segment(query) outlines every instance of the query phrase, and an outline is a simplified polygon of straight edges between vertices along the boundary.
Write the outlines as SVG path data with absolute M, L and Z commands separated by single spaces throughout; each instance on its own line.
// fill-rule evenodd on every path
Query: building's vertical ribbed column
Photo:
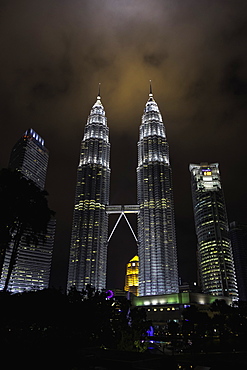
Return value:
M 110 177 L 110 170 L 109 166 L 110 156 L 109 131 L 104 109 L 99 95 L 96 102 L 92 108 L 85 127 L 84 136 L 81 145 L 81 150 L 80 161 L 77 173 L 77 180 L 72 232 L 67 289 L 74 286 L 79 290 L 85 288 L 87 284 L 90 284 L 98 290 L 105 289 L 106 280 L 107 247 L 108 227 L 108 216 L 106 212 L 106 207 L 109 203 Z
M 242 301 L 247 301 L 247 267 L 246 269 L 247 263 L 247 224 L 240 223 L 235 221 L 230 223 L 230 236 L 233 254 L 236 272 L 236 275 L 238 287 L 239 299 Z
M 138 203 L 140 207 L 140 211 L 138 215 L 138 240 L 139 244 L 138 251 L 140 262 L 139 285 L 139 295 L 149 295 L 166 294 L 178 292 L 178 281 L 177 258 L 174 214 L 173 193 L 172 186 L 171 169 L 169 159 L 169 147 L 166 138 L 165 131 L 162 119 L 157 103 L 154 100 L 151 91 L 145 107 L 140 128 L 140 135 L 138 145 L 137 191 Z
M 198 242 L 198 255 L 200 278 L 203 292 L 209 294 L 220 296 L 228 296 L 237 299 L 238 294 L 233 257 L 229 235 L 229 230 L 224 196 L 222 188 L 218 163 L 209 164 L 205 163 L 200 165 L 194 164 L 190 165 L 192 191 L 196 234 Z

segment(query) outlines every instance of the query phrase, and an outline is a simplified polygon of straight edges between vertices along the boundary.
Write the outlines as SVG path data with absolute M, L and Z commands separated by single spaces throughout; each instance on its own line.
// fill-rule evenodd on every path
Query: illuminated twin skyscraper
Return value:
M 109 203 L 110 179 L 110 169 L 109 165 L 110 157 L 109 130 L 104 108 L 98 95 L 96 103 L 93 105 L 85 127 L 84 136 L 81 143 L 81 149 L 80 160 L 77 173 L 77 180 L 71 240 L 68 279 L 67 284 L 67 288 L 74 286 L 79 290 L 85 288 L 87 284 L 91 284 L 95 289 L 100 290 L 105 288 L 106 282 L 107 247 L 108 231 L 108 216 L 106 212 L 106 207 Z
M 139 245 L 138 252 L 140 261 L 139 284 L 139 291 L 141 296 L 148 295 L 167 294 L 178 292 L 178 281 L 177 258 L 174 213 L 173 196 L 171 172 L 169 157 L 169 148 L 165 133 L 165 129 L 158 106 L 154 99 L 151 90 L 145 107 L 141 125 L 138 146 L 137 189 L 138 204 L 140 208 L 138 216 L 138 237 Z
M 171 174 L 171 169 L 169 159 L 169 149 L 161 114 L 150 90 L 149 98 L 145 107 L 140 128 L 140 135 L 138 146 L 137 191 L 138 205 L 130 206 L 109 206 L 110 178 L 109 162 L 110 158 L 109 130 L 100 96 L 98 96 L 88 118 L 81 146 L 81 154 L 78 169 L 72 232 L 67 289 L 74 286 L 80 290 L 91 284 L 97 289 L 104 289 L 106 284 L 106 270 L 108 235 L 108 214 L 133 212 L 138 214 L 138 251 L 140 263 L 139 282 L 139 295 L 149 295 L 166 294 L 178 292 L 178 282 L 177 259 Z

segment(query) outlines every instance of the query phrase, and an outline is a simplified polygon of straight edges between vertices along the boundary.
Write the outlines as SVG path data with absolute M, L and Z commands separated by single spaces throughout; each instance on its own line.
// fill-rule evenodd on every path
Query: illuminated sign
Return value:
M 111 290 L 107 290 L 106 293 L 106 297 L 107 299 L 111 299 L 114 295 L 114 292 Z
M 203 169 L 202 171 L 204 176 L 211 176 L 212 175 L 212 171 L 209 169 Z

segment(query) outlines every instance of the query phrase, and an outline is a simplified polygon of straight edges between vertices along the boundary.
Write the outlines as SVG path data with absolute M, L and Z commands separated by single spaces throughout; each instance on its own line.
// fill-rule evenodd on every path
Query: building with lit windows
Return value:
M 138 288 L 139 284 L 139 257 L 136 255 L 131 259 L 127 265 L 126 270 L 125 283 L 124 290 L 131 293 L 135 294 L 137 297 L 139 294 Z
M 110 156 L 109 130 L 104 108 L 102 104 L 100 94 L 98 94 L 96 102 L 93 106 L 87 120 L 81 145 L 80 159 L 77 174 L 77 179 L 71 240 L 67 286 L 67 290 L 74 286 L 78 290 L 83 290 L 89 283 L 97 290 L 105 289 L 106 281 L 107 246 L 108 230 L 108 215 L 106 212 L 106 206 L 109 205 L 110 174 L 109 160 Z
M 93 285 L 97 291 L 105 288 L 106 278 L 107 245 L 120 220 L 124 217 L 138 245 L 139 264 L 139 295 L 151 295 L 176 293 L 179 291 L 174 213 L 171 167 L 169 157 L 169 148 L 161 115 L 158 106 L 155 101 L 150 86 L 150 94 L 143 113 L 138 146 L 137 188 L 137 205 L 109 205 L 110 170 L 109 166 L 110 146 L 108 137 L 109 133 L 103 105 L 99 94 L 88 118 L 81 146 L 81 154 L 77 174 L 77 181 L 70 251 L 67 290 L 74 286 L 79 290 L 85 288 L 87 284 Z M 136 213 L 138 224 L 138 237 L 136 237 L 127 217 L 128 213 Z M 108 217 L 111 213 L 120 215 L 109 237 L 108 236 Z
M 216 296 L 225 296 L 233 299 L 237 299 L 238 295 L 235 271 L 229 232 L 225 202 L 222 188 L 218 163 L 209 164 L 203 163 L 199 165 L 195 164 L 190 164 L 192 195 L 194 212 L 195 226 L 197 237 L 199 271 L 201 284 L 203 292 L 209 294 Z
M 45 237 L 40 237 L 36 246 L 32 243 L 28 244 L 26 241 L 26 235 L 24 235 L 18 247 L 16 261 L 9 281 L 8 290 L 15 293 L 27 290 L 35 290 L 48 288 L 49 284 L 53 249 L 56 223 L 55 219 L 51 219 L 47 227 L 47 231 Z M 44 144 L 44 140 L 32 129 L 28 129 L 15 145 L 12 150 L 9 163 L 9 168 L 15 170 L 20 171 L 27 179 L 31 180 L 42 190 L 44 190 L 47 169 L 49 157 L 49 153 Z M 13 242 L 10 242 L 5 254 L 4 259 L 0 283 L 0 289 L 4 288 L 13 247 Z
M 161 114 L 155 101 L 150 86 L 150 91 L 149 98 L 145 106 L 139 133 L 138 150 L 137 185 L 137 201 L 139 206 L 138 221 L 138 254 L 140 262 L 139 279 L 139 296 L 167 294 L 179 292 L 178 283 L 177 250 L 176 245 L 172 180 L 172 172 L 169 157 L 169 147 Z
M 24 134 L 18 141 L 13 148 L 10 157 L 9 164 L 9 168 L 11 169 L 20 171 L 26 178 L 32 180 L 42 191 L 45 187 L 45 183 L 48 164 L 49 157 L 49 153 L 44 144 L 44 140 L 32 129 L 28 129 Z
M 230 223 L 230 235 L 232 246 L 234 260 L 236 272 L 237 282 L 238 286 L 239 298 L 242 301 L 247 301 L 247 224 L 242 223 L 234 221 Z
M 173 321 L 178 322 L 182 322 L 183 318 L 184 309 L 189 307 L 194 306 L 200 311 L 204 312 L 206 311 L 210 312 L 210 305 L 217 300 L 224 300 L 228 306 L 232 304 L 232 300 L 230 297 L 218 296 L 208 294 L 187 292 L 181 293 L 175 293 L 166 295 L 148 296 L 132 296 L 132 305 L 136 307 L 141 307 L 145 309 L 147 317 L 147 320 L 151 320 L 157 334 L 160 329 L 164 328 L 168 322 Z

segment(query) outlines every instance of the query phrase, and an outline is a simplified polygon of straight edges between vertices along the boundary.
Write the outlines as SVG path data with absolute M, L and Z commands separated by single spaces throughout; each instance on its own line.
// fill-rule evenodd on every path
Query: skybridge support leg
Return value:
M 110 240 L 119 222 L 123 215 L 123 213 L 121 213 L 118 218 L 116 222 L 110 235 L 107 242 L 109 243 Z
M 132 228 L 130 223 L 126 215 L 125 214 L 124 212 L 123 214 L 124 218 L 125 218 L 128 225 L 136 241 L 137 242 L 138 242 L 137 238 L 133 230 L 133 228 Z

